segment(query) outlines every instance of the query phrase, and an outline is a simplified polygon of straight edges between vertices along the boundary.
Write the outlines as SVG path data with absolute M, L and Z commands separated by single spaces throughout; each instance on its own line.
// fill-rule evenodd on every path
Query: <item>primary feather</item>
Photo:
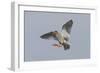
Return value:
M 66 32 L 70 33 L 71 31 L 72 26 L 73 22 L 74 21 L 70 20 L 62 26 L 62 30 L 66 30 Z
M 45 39 L 55 39 L 56 41 L 56 35 L 55 37 L 54 32 L 49 32 L 45 34 L 44 33 L 41 37 L 40 35 L 40 38 Z

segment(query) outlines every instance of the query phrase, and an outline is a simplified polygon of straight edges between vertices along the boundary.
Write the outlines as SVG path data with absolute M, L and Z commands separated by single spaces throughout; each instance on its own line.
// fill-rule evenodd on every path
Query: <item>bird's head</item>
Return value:
M 58 34 L 58 31 L 54 31 L 53 34 L 54 35 Z
M 55 34 L 58 34 L 58 31 L 54 31 Z

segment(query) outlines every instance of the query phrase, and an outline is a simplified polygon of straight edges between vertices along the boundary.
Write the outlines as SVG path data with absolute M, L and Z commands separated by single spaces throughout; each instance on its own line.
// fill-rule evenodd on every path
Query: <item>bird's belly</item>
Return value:
M 64 42 L 64 37 L 60 34 L 58 34 L 57 37 L 59 42 L 62 43 Z

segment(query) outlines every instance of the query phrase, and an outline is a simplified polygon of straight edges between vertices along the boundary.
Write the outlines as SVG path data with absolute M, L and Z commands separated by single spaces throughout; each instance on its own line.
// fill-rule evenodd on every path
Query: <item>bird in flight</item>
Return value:
M 71 29 L 73 24 L 73 20 L 69 20 L 69 21 L 65 23 L 62 27 L 62 28 L 61 32 L 58 32 L 57 30 L 49 32 L 40 36 L 40 38 L 45 39 L 53 39 L 58 41 L 58 44 L 54 44 L 52 45 L 59 48 L 60 47 L 64 47 L 64 51 L 65 50 L 69 49 L 71 44 L 70 43 L 70 37 Z

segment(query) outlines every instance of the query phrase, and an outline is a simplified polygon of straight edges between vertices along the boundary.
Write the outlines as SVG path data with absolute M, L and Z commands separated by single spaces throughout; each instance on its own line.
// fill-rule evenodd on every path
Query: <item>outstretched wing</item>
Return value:
M 55 36 L 54 32 L 51 32 L 44 34 L 40 36 L 40 38 L 45 39 L 53 39 L 57 40 L 56 35 Z
M 73 22 L 74 21 L 70 20 L 62 26 L 62 30 L 64 30 L 70 34 Z
M 62 32 L 61 33 L 65 40 L 68 41 L 70 37 L 70 34 L 73 22 L 74 21 L 70 20 L 62 26 Z

